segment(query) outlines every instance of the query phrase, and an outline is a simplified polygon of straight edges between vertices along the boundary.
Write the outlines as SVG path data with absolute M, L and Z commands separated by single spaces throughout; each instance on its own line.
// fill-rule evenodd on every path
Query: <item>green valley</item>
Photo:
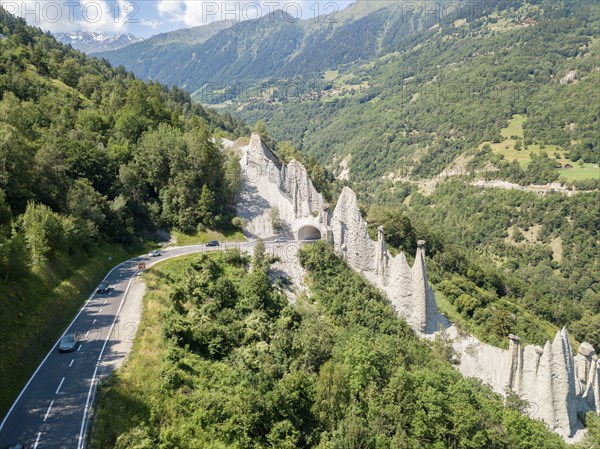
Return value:
M 272 102 L 236 102 L 233 97 L 229 110 L 251 123 L 261 119 L 276 139 L 292 141 L 299 149 L 313 155 L 337 174 L 341 172 L 340 162 L 351 154 L 350 179 L 354 181 L 375 181 L 383 177 L 427 179 L 438 175 L 462 154 L 474 153 L 487 142 L 508 164 L 515 158 L 525 162 L 528 154 L 544 150 L 554 162 L 574 165 L 575 171 L 565 174 L 565 180 L 598 179 L 598 141 L 597 108 L 586 106 L 598 103 L 598 69 L 599 41 L 595 38 L 600 23 L 597 10 L 587 3 L 535 1 L 524 4 L 507 2 L 498 4 L 493 11 L 478 10 L 478 16 L 460 21 L 447 19 L 426 32 L 404 38 L 395 47 L 365 63 L 339 65 L 337 78 L 324 82 L 321 73 L 302 82 L 290 79 L 288 85 L 312 87 L 314 79 L 321 79 L 321 88 L 302 101 L 302 92 L 289 101 L 275 94 Z M 521 134 L 513 117 L 521 117 L 523 128 Z M 286 92 L 284 79 L 275 84 L 281 92 Z M 496 27 L 502 21 L 512 25 L 501 30 Z M 515 155 L 517 140 L 521 142 L 522 152 Z M 503 136 L 502 131 L 509 131 L 514 126 L 516 133 Z M 503 162 L 490 160 L 497 168 Z M 543 185 L 545 178 L 535 179 Z

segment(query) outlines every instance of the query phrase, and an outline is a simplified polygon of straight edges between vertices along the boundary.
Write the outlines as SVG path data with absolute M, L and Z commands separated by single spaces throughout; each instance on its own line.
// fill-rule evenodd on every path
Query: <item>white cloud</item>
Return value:
M 179 1 L 171 0 L 159 0 L 157 3 L 157 10 L 160 15 L 168 20 L 175 19 L 171 21 L 180 21 L 180 17 L 184 14 L 184 7 L 183 2 Z
M 79 22 L 79 28 L 86 30 L 97 30 L 117 32 L 123 32 L 127 30 L 128 25 L 128 21 L 133 10 L 128 9 L 129 2 L 121 0 L 108 2 L 104 0 L 80 0 L 82 14 L 82 18 Z
M 156 19 L 146 19 L 142 18 L 138 21 L 141 26 L 153 29 L 157 29 L 165 23 Z
M 0 0 L 0 4 L 9 12 L 24 19 L 31 25 L 41 28 L 46 31 L 57 32 L 65 32 L 79 30 L 99 30 L 107 32 L 123 32 L 127 30 L 129 22 L 135 19 L 135 7 L 125 0 L 38 0 Z
M 314 17 L 315 13 L 314 0 L 235 0 L 159 0 L 157 4 L 157 12 L 168 22 L 180 24 L 188 27 L 204 25 L 216 21 L 222 20 L 237 21 L 254 20 L 275 10 L 282 9 L 296 19 Z

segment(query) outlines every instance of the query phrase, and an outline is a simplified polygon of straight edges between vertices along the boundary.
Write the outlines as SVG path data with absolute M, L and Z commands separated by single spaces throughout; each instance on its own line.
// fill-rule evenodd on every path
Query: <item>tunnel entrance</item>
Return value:
M 320 240 L 322 237 L 321 233 L 319 229 L 313 226 L 305 226 L 301 228 L 300 228 L 298 232 L 298 240 Z

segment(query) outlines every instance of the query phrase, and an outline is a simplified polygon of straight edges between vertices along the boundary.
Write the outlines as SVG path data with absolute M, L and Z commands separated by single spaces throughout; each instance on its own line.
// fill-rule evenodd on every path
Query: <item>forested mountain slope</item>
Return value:
M 274 138 L 290 141 L 339 173 L 345 168 L 338 165 L 345 157 L 350 180 L 430 178 L 438 174 L 460 155 L 480 156 L 478 162 L 491 163 L 500 171 L 496 176 L 508 180 L 544 183 L 559 178 L 554 166 L 586 162 L 597 167 L 588 166 L 587 178 L 598 176 L 600 123 L 598 108 L 593 106 L 600 102 L 600 11 L 592 2 L 534 0 L 530 2 L 490 3 L 490 10 L 482 10 L 480 15 L 457 20 L 453 17 L 426 31 L 402 38 L 394 49 L 364 64 L 343 65 L 320 81 L 322 88 L 289 97 L 286 85 L 302 85 L 296 80 L 278 80 L 268 98 L 232 100 L 229 108 L 250 123 L 263 119 Z M 526 165 L 541 150 L 548 152 L 551 159 L 542 158 L 535 167 L 542 166 L 538 173 L 526 173 Z M 507 167 L 514 158 L 522 162 L 519 166 Z M 303 85 L 314 86 L 319 79 L 306 80 Z M 268 92 L 269 84 L 265 83 L 263 91 Z
M 28 231 L 25 218 L 35 210 L 43 214 L 54 214 L 57 221 L 72 220 L 73 235 L 83 239 L 80 247 L 100 236 L 126 242 L 138 231 L 159 226 L 193 227 L 207 216 L 224 216 L 226 204 L 231 204 L 232 186 L 226 185 L 225 162 L 210 138 L 215 130 L 235 132 L 240 123 L 227 123 L 218 116 L 191 102 L 188 94 L 179 89 L 168 90 L 157 84 L 147 84 L 122 71 L 114 70 L 104 62 L 89 58 L 56 42 L 53 38 L 29 27 L 1 11 L 3 33 L 7 35 L 0 43 L 2 57 L 0 70 L 2 145 L 2 164 L 1 180 L 5 225 L 21 223 L 25 238 Z M 204 211 L 193 200 L 204 191 L 211 200 Z M 34 251 L 38 261 L 47 261 L 52 248 L 40 248 L 41 254 Z M 49 238 L 49 244 L 56 244 L 55 239 Z M 8 239 L 18 238 L 8 232 Z
M 31 368 L 38 363 L 37 357 L 79 306 L 81 291 L 88 292 L 114 258 L 122 258 L 127 254 L 123 247 L 141 241 L 144 233 L 160 227 L 195 231 L 197 225 L 222 226 L 230 223 L 240 167 L 236 159 L 229 160 L 213 142 L 213 135 L 238 135 L 246 127 L 229 117 L 228 121 L 192 102 L 185 91 L 142 82 L 122 70 L 114 70 L 105 62 L 89 58 L 0 9 L 0 259 L 0 330 L 2 406 L 8 406 L 10 397 Z
M 328 87 L 307 97 L 301 92 L 290 99 L 288 87 L 302 84 L 286 79 L 263 83 L 268 96 L 250 99 L 237 98 L 227 104 L 231 111 L 251 122 L 261 120 L 259 127 L 281 140 L 289 140 L 308 157 L 315 157 L 360 194 L 375 238 L 377 226 L 383 224 L 392 247 L 412 254 L 417 237 L 429 241 L 431 278 L 438 288 L 443 310 L 457 323 L 484 340 L 498 346 L 505 345 L 510 332 L 541 345 L 550 335 L 548 324 L 568 327 L 576 339 L 590 341 L 600 349 L 600 212 L 598 208 L 599 153 L 600 54 L 598 9 L 589 3 L 540 1 L 521 4 L 516 8 L 494 2 L 492 11 L 474 20 L 450 21 L 411 37 L 404 50 L 393 51 L 366 64 L 347 65 L 326 74 Z M 505 180 L 522 185 L 570 180 L 583 190 L 571 196 L 566 193 L 538 193 L 477 187 L 469 184 L 476 178 Z M 435 185 L 442 170 L 455 173 L 448 182 Z
M 178 70 L 173 71 L 173 67 L 182 67 L 194 57 L 193 52 L 189 51 L 195 46 L 200 45 L 219 32 L 232 26 L 233 22 L 217 21 L 208 25 L 178 30 L 171 32 L 159 34 L 141 42 L 129 45 L 120 49 L 96 53 L 94 56 L 107 59 L 115 66 L 123 65 L 137 76 L 144 79 L 163 80 L 166 84 L 183 86 L 183 84 L 170 79 L 170 76 L 177 76 Z M 182 81 L 178 76 L 177 81 Z
M 598 178 L 598 108 L 586 107 L 599 102 L 600 62 L 600 16 L 593 2 L 534 0 L 511 0 L 478 4 L 449 2 L 359 2 L 334 15 L 299 21 L 280 10 L 258 20 L 238 23 L 199 43 L 187 29 L 167 34 L 103 55 L 116 64 L 123 64 L 137 75 L 186 88 L 202 103 L 219 103 L 251 124 L 262 118 L 275 139 L 292 141 L 295 146 L 353 180 L 375 180 L 384 176 L 392 180 L 427 179 L 440 173 L 463 154 L 461 171 L 488 169 L 497 172 L 494 177 L 518 183 L 547 183 L 561 178 L 571 181 Z M 528 163 L 545 151 L 549 157 L 542 156 L 528 169 Z M 514 158 L 520 163 L 509 165 Z

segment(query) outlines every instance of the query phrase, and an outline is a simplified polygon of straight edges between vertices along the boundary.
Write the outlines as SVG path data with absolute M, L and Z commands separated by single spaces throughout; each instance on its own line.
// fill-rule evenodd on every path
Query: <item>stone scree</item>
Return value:
M 285 233 L 292 234 L 296 240 L 323 238 L 333 244 L 337 253 L 344 258 L 350 267 L 361 273 L 373 284 L 384 291 L 396 310 L 422 338 L 432 338 L 443 328 L 452 341 L 454 350 L 460 355 L 459 369 L 463 375 L 477 377 L 504 396 L 508 388 L 530 403 L 528 412 L 532 417 L 543 420 L 551 429 L 570 441 L 581 436 L 582 425 L 578 420 L 578 413 L 594 411 L 600 415 L 600 363 L 591 345 L 583 342 L 575 356 L 566 328 L 559 331 L 553 342 L 548 341 L 543 348 L 531 344 L 522 348 L 518 337 L 510 335 L 510 348 L 505 350 L 480 342 L 472 336 L 463 334 L 437 311 L 434 293 L 427 280 L 425 256 L 425 242 L 419 240 L 415 261 L 411 268 L 403 252 L 395 257 L 387 251 L 383 227 L 378 228 L 378 241 L 373 241 L 368 234 L 367 225 L 360 212 L 355 193 L 348 187 L 344 187 L 333 214 L 313 185 L 304 166 L 296 160 L 284 165 L 267 147 L 257 135 L 252 135 L 249 144 L 239 149 L 243 180 L 238 207 L 238 215 L 247 221 L 246 231 L 251 237 L 266 238 L 278 234 L 272 225 L 271 211 L 276 207 Z

